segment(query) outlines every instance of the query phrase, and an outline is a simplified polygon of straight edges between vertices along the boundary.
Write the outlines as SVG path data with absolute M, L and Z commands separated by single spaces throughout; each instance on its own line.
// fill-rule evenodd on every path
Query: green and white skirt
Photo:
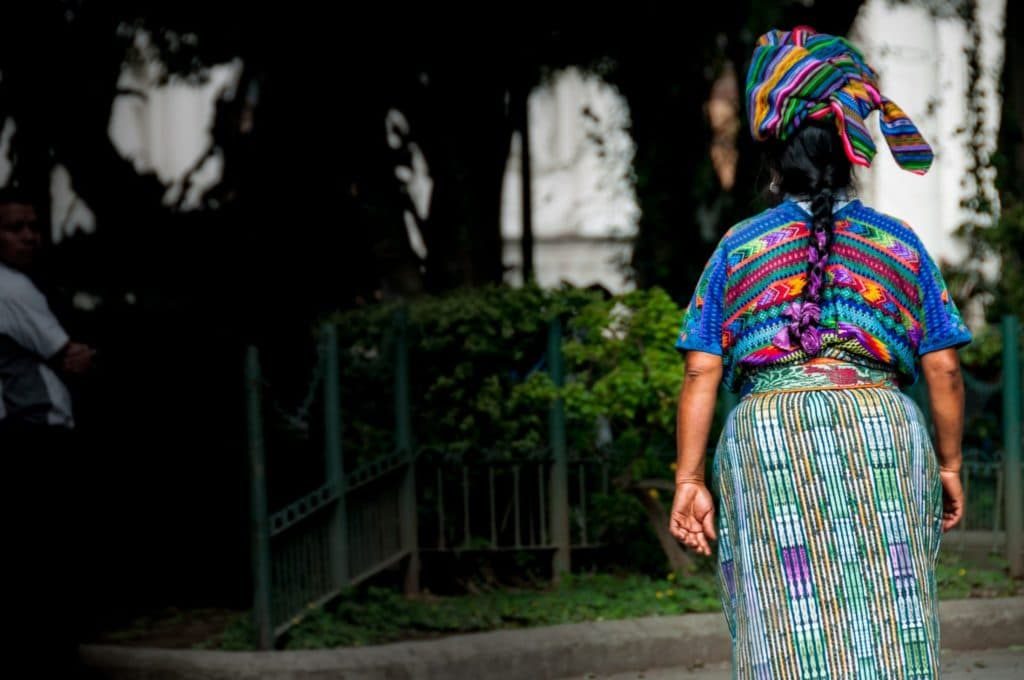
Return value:
M 915 402 L 898 390 L 892 373 L 842 361 L 816 359 L 809 363 L 763 369 L 753 375 L 746 394 L 729 414 L 713 460 L 712 484 L 718 499 L 718 572 L 723 605 L 732 638 L 733 677 L 772 680 L 823 678 L 890 679 L 939 678 L 939 621 L 934 570 L 941 540 L 942 496 L 938 465 L 921 411 Z

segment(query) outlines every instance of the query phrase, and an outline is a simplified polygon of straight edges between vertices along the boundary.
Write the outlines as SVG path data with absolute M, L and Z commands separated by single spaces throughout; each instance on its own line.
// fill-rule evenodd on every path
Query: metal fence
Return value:
M 341 447 L 341 421 L 338 348 L 334 326 L 329 324 L 322 328 L 321 351 L 324 416 L 324 484 L 272 513 L 268 513 L 262 396 L 265 388 L 257 350 L 251 346 L 247 353 L 247 380 L 254 598 L 254 620 L 260 648 L 267 649 L 309 610 L 337 596 L 346 587 L 351 586 L 405 559 L 405 586 L 408 591 L 418 591 L 419 562 L 417 553 L 414 467 L 408 401 L 407 360 L 403 334 L 399 333 L 395 359 L 398 379 L 395 386 L 395 449 L 346 473 Z
M 420 553 L 469 550 L 550 550 L 554 580 L 569 569 L 572 549 L 601 545 L 588 526 L 588 498 L 609 491 L 609 460 L 598 451 L 583 453 L 567 450 L 565 413 L 560 399 L 552 402 L 548 415 L 548 446 L 523 457 L 477 455 L 472 463 L 451 459 L 443 449 L 413 447 L 406 312 L 401 309 L 393 319 L 394 355 L 385 359 L 394 362 L 394 448 L 346 472 L 342 453 L 339 354 L 335 327 L 327 323 L 322 329 L 319 374 L 322 380 L 324 447 L 323 484 L 271 514 L 268 510 L 263 425 L 263 381 L 257 349 L 249 347 L 246 366 L 251 483 L 252 551 L 255 622 L 261 648 L 268 648 L 310 609 L 335 597 L 344 589 L 398 563 L 404 568 L 404 590 L 410 594 L 419 591 Z M 1021 457 L 1021 379 L 1019 319 L 1007 316 L 1003 321 L 1003 370 L 999 384 L 985 384 L 966 374 L 969 413 L 985 412 L 998 393 L 1002 404 L 1000 441 L 995 449 L 966 448 L 963 479 L 969 502 L 959 533 L 960 540 L 1006 551 L 1013 576 L 1024 575 Z M 555 385 L 563 385 L 562 326 L 556 317 L 548 326 L 547 369 Z M 920 385 L 911 393 L 927 416 L 930 412 L 925 391 Z M 735 404 L 735 395 L 725 394 L 719 408 L 727 409 Z

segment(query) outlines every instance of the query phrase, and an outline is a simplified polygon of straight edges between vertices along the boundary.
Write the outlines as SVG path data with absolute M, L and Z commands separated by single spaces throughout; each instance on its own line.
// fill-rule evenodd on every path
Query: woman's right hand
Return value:
M 940 476 L 943 492 L 943 511 L 942 528 L 944 532 L 948 531 L 960 522 L 963 514 L 965 500 L 959 470 L 946 470 L 940 469 Z

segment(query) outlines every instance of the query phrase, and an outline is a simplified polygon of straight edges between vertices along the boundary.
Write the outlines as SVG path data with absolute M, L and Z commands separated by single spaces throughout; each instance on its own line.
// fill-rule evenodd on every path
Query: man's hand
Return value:
M 96 350 L 82 343 L 73 342 L 69 342 L 63 354 L 61 361 L 61 368 L 66 372 L 70 374 L 82 374 L 91 369 Z

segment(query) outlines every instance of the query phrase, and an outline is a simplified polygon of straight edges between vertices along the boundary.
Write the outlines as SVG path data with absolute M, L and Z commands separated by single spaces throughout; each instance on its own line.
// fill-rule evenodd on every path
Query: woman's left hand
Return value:
M 677 486 L 670 515 L 669 528 L 671 534 L 680 541 L 700 554 L 711 555 L 711 549 L 708 541 L 717 539 L 714 524 L 715 511 L 712 496 L 704 484 L 699 482 L 685 482 Z

